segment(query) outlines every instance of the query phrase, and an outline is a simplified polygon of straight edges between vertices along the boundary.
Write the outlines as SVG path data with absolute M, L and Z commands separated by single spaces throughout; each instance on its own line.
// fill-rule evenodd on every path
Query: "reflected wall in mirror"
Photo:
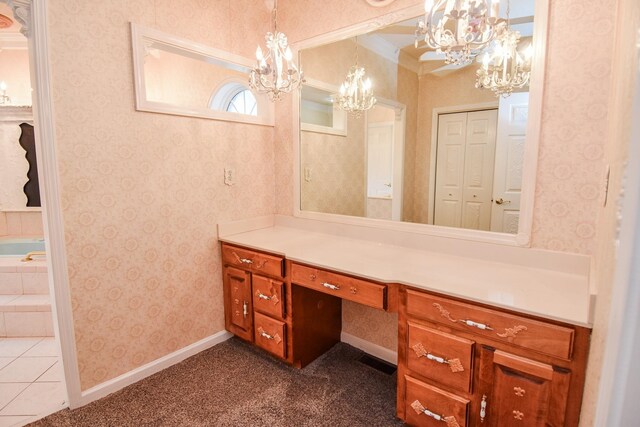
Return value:
M 358 36 L 360 62 L 373 82 L 373 89 L 379 103 L 360 118 L 348 115 L 345 136 L 310 129 L 301 122 L 300 143 L 300 210 L 516 234 L 518 230 L 523 165 L 528 114 L 528 86 L 507 97 L 498 99 L 490 90 L 475 88 L 476 73 L 481 65 L 482 55 L 466 66 L 446 65 L 443 56 L 428 48 L 423 42 L 414 47 L 416 25 L 418 17 L 393 24 Z M 300 50 L 300 61 L 309 80 L 330 87 L 339 88 L 354 60 L 355 37 Z M 512 27 L 522 35 L 518 50 L 522 51 L 532 44 L 534 0 L 514 1 L 510 2 Z
M 138 110 L 268 125 L 273 125 L 273 104 L 263 95 L 255 93 L 249 88 L 248 75 L 252 64 L 251 60 L 233 54 L 132 24 L 132 37 L 136 86 L 136 106 Z

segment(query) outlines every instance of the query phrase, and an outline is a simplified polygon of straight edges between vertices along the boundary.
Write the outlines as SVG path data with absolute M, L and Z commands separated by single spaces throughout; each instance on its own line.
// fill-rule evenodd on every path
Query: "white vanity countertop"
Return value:
M 592 300 L 589 289 L 588 274 L 535 267 L 448 254 L 313 231 L 281 225 L 273 225 L 263 228 L 241 232 L 238 226 L 229 234 L 221 232 L 219 239 L 224 242 L 282 255 L 290 260 L 387 283 L 399 283 L 435 292 L 582 326 L 590 327 L 592 323 L 590 316 Z

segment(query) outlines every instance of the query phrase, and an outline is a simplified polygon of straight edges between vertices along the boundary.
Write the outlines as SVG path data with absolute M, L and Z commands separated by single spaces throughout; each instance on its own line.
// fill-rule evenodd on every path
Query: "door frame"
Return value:
M 33 115 L 38 156 L 38 168 L 41 197 L 50 296 L 51 300 L 53 328 L 56 336 L 64 372 L 64 379 L 66 391 L 66 402 L 71 409 L 82 406 L 81 387 L 75 341 L 64 232 L 63 214 L 55 139 L 54 110 L 51 78 L 49 40 L 47 17 L 48 0 L 0 0 L 11 8 L 23 27 L 23 32 L 28 40 L 31 83 L 33 89 Z
M 403 213 L 404 189 L 404 158 L 406 135 L 406 105 L 396 101 L 376 96 L 376 105 L 381 105 L 395 111 L 394 128 L 394 142 L 393 151 L 394 155 L 393 164 L 392 201 L 392 217 L 400 215 L 398 220 L 402 220 Z M 364 187 L 364 216 L 367 217 L 368 213 L 368 131 L 369 127 L 368 114 L 364 113 L 364 118 Z M 399 173 L 396 167 L 397 160 L 396 155 L 396 151 L 400 151 L 401 166 Z M 397 179 L 398 185 L 394 184 Z M 401 145 L 398 148 L 397 143 Z
M 439 115 L 457 113 L 465 113 L 499 108 L 499 102 L 498 100 L 490 102 L 433 108 L 432 113 L 430 149 L 429 172 L 427 186 L 429 190 L 428 201 L 427 224 L 433 225 L 434 220 L 436 174 L 436 160 L 438 140 L 438 135 Z

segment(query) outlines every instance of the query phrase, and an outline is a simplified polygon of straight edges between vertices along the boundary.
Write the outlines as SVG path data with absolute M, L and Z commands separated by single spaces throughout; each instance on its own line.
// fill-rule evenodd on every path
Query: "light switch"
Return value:
M 235 184 L 235 170 L 230 168 L 225 168 L 224 171 L 224 181 L 225 185 L 231 186 Z
M 305 167 L 304 170 L 304 178 L 306 182 L 311 182 L 311 168 L 309 167 Z

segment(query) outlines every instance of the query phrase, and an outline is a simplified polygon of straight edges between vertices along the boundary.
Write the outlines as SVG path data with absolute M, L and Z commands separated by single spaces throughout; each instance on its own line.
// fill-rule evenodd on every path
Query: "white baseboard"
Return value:
M 80 407 L 106 396 L 180 362 L 185 359 L 225 341 L 234 336 L 226 331 L 221 331 L 181 349 L 146 364 L 124 374 L 93 387 L 81 393 L 80 403 L 72 405 L 71 410 Z
M 366 353 L 388 362 L 397 365 L 397 352 L 391 350 L 347 333 L 341 331 L 341 341 L 359 349 Z

